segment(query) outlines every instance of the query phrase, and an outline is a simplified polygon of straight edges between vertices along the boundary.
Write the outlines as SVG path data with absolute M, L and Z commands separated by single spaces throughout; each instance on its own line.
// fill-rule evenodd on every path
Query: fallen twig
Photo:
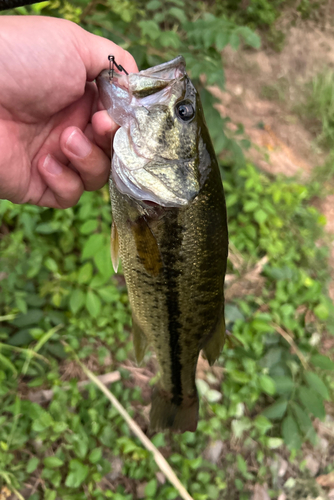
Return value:
M 126 422 L 129 427 L 142 443 L 146 449 L 152 453 L 156 463 L 165 476 L 177 490 L 182 498 L 185 500 L 193 500 L 193 499 L 182 484 L 166 460 L 157 448 L 153 444 L 150 439 L 146 436 L 134 420 L 130 416 L 118 400 L 107 388 L 89 369 L 84 366 L 71 348 L 70 348 L 74 358 L 91 381 L 93 381 L 106 396 Z M 65 344 L 68 348 L 70 347 L 66 344 Z
M 54 391 L 52 390 L 43 390 L 36 392 L 30 392 L 28 395 L 28 399 L 33 402 L 40 404 L 50 401 L 54 395 Z M 120 374 L 117 370 L 97 377 L 100 382 L 105 385 L 116 382 L 116 381 L 120 380 Z M 85 380 L 78 382 L 77 386 L 79 390 L 83 390 L 92 380 Z M 67 384 L 61 387 L 62 390 L 69 390 L 71 386 Z

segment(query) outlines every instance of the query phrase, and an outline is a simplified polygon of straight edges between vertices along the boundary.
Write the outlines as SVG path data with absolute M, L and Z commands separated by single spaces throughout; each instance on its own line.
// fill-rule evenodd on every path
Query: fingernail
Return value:
M 54 175 L 59 175 L 63 172 L 63 168 L 62 167 L 50 154 L 48 154 L 45 159 L 43 165 L 44 168 L 50 173 Z
M 85 136 L 84 134 L 79 132 L 80 131 L 74 130 L 66 141 L 66 146 L 70 152 L 74 154 L 80 158 L 84 158 L 89 155 L 92 149 L 92 145 Z

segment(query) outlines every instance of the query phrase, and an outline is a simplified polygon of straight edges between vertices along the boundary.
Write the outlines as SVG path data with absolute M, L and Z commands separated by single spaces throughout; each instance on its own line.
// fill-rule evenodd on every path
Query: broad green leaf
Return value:
M 141 20 L 143 21 L 139 21 L 138 25 L 140 26 L 142 33 L 143 36 L 147 35 L 151 40 L 155 40 L 159 37 L 161 32 L 159 26 L 155 21 L 151 20 Z
M 240 39 L 235 29 L 229 36 L 229 43 L 234 50 L 236 50 L 239 48 L 240 44 Z
M 271 378 L 273 378 L 276 388 L 276 392 L 279 394 L 285 395 L 289 395 L 292 391 L 294 388 L 294 383 L 293 379 L 287 376 L 275 376 Z
M 306 410 L 313 415 L 321 420 L 325 419 L 325 410 L 322 399 L 314 389 L 311 389 L 304 386 L 300 386 L 298 392 L 299 398 Z
M 300 405 L 293 401 L 291 401 L 291 407 L 294 414 L 297 422 L 301 431 L 305 436 L 305 438 L 310 440 L 313 444 L 316 438 L 316 434 L 312 424 L 312 422 L 309 416 Z
M 88 449 L 88 440 L 82 436 L 75 436 L 73 447 L 75 454 L 78 458 L 83 459 L 86 457 Z
M 284 398 L 280 398 L 274 403 L 270 406 L 265 409 L 261 414 L 269 419 L 281 419 L 285 413 L 287 408 L 287 400 Z
M 83 247 L 81 259 L 84 260 L 88 258 L 93 257 L 99 249 L 103 246 L 105 238 L 103 234 L 97 233 L 99 234 L 94 234 L 90 236 L 86 242 Z
M 52 456 L 44 458 L 43 462 L 45 466 L 46 467 L 52 469 L 58 468 L 62 466 L 64 464 L 63 460 L 62 460 L 55 456 Z
M 268 394 L 271 395 L 275 394 L 276 390 L 276 388 L 275 383 L 273 379 L 267 375 L 261 375 L 259 379 L 260 385 L 263 391 Z
M 98 269 L 100 273 L 109 277 L 113 274 L 113 270 L 112 265 L 110 251 L 110 245 L 108 242 L 108 245 L 104 245 L 98 250 L 94 256 L 94 262 Z
M 221 32 L 217 34 L 216 39 L 215 41 L 217 50 L 219 51 L 223 50 L 228 43 L 229 41 L 229 33 L 226 31 L 221 31 Z
M 146 9 L 151 10 L 157 10 L 162 6 L 162 2 L 159 0 L 152 0 L 146 4 Z
M 58 266 L 56 262 L 53 258 L 49 257 L 45 260 L 44 264 L 47 269 L 54 273 L 58 271 Z
M 254 48 L 259 49 L 261 45 L 261 40 L 259 36 L 251 29 L 247 27 L 243 26 L 242 27 L 238 27 L 235 31 L 238 35 L 242 37 L 244 41 L 244 43 Z
M 168 11 L 169 15 L 173 16 L 176 19 L 182 23 L 186 23 L 187 21 L 188 20 L 186 15 L 185 14 L 184 10 L 181 9 L 177 7 L 171 7 Z
M 237 382 L 241 384 L 245 384 L 249 382 L 250 379 L 248 374 L 239 370 L 231 370 L 229 373 L 230 377 Z
M 255 221 L 259 223 L 259 224 L 263 224 L 267 219 L 268 217 L 268 215 L 264 210 L 260 209 L 259 209 L 254 212 L 254 217 Z
M 97 463 L 102 457 L 102 448 L 100 447 L 98 448 L 96 448 L 91 451 L 88 457 L 89 461 L 93 464 Z
M 250 200 L 244 204 L 243 209 L 246 212 L 251 212 L 255 210 L 259 205 L 258 201 Z
M 88 311 L 93 318 L 97 318 L 100 312 L 101 308 L 101 302 L 97 294 L 90 290 L 87 292 L 86 301 L 86 307 Z
M 79 289 L 76 289 L 71 293 L 69 302 L 70 308 L 73 314 L 75 315 L 83 306 L 85 302 L 85 295 L 83 291 Z
M 18 315 L 12 322 L 13 325 L 19 327 L 19 328 L 26 327 L 32 325 L 37 325 L 43 316 L 43 312 L 39 309 L 32 309 L 27 312 L 27 313 L 22 315 Z
M 27 464 L 26 471 L 29 474 L 33 473 L 37 468 L 39 464 L 39 460 L 37 457 L 33 457 L 29 459 Z
M 30 333 L 30 329 L 24 329 L 20 330 L 15 334 L 9 337 L 7 341 L 7 344 L 11 346 L 21 346 L 27 344 L 29 344 L 33 339 L 32 335 Z
M 313 366 L 318 367 L 325 370 L 334 370 L 334 362 L 326 356 L 320 354 L 316 354 L 312 356 L 310 360 L 313 365 Z
M 160 36 L 159 39 L 160 42 L 163 47 L 171 47 L 175 49 L 179 48 L 181 42 L 179 37 L 178 34 L 172 31 L 163 31 Z
M 282 421 L 282 435 L 285 442 L 289 449 L 300 449 L 302 442 L 297 423 L 294 418 L 290 414 Z
M 261 319 L 256 318 L 252 320 L 251 325 L 257 332 L 261 332 L 266 333 L 274 332 L 274 329 L 268 321 L 265 321 Z
M 57 495 L 57 491 L 46 489 L 44 495 L 44 500 L 56 500 Z M 56 486 L 59 486 L 58 481 L 55 481 L 55 477 L 53 475 L 50 479 L 52 483 Z M 47 3 L 49 2 L 44 2 Z
M 156 495 L 157 489 L 157 480 L 155 479 L 151 479 L 148 483 L 145 488 L 145 495 L 148 497 L 153 497 Z
M 82 462 L 76 459 L 71 459 L 69 466 L 70 471 L 65 480 L 65 485 L 71 488 L 78 488 L 83 483 L 86 478 L 88 474 L 89 470 L 88 466 L 83 464 Z
M 327 387 L 323 381 L 318 375 L 313 372 L 305 372 L 305 378 L 309 386 L 319 393 L 319 395 L 323 397 L 324 399 L 329 400 L 330 397 L 329 392 Z
M 248 469 L 247 468 L 247 464 L 244 459 L 240 454 L 237 454 L 237 466 L 240 472 L 244 475 L 246 474 Z
M 259 415 L 255 418 L 254 422 L 254 426 L 264 435 L 267 431 L 272 428 L 273 424 L 264 416 L 263 415 Z
M 324 321 L 325 320 L 328 318 L 329 313 L 328 309 L 325 304 L 319 304 L 314 308 L 314 312 L 315 314 L 319 319 Z
M 80 228 L 80 232 L 83 234 L 88 234 L 92 233 L 97 229 L 98 225 L 98 220 L 96 219 L 89 219 L 91 220 L 87 220 Z
M 97 291 L 100 296 L 105 302 L 109 303 L 117 301 L 120 297 L 120 293 L 119 292 L 115 286 L 105 286 L 107 287 L 99 288 Z
M 57 221 L 52 221 L 49 223 L 42 223 L 37 225 L 35 229 L 36 232 L 42 234 L 51 234 L 57 232 L 59 229 L 59 225 Z
M 93 271 L 93 267 L 91 263 L 92 262 L 88 262 L 85 264 L 80 268 L 77 280 L 79 284 L 85 284 L 90 282 L 92 278 Z

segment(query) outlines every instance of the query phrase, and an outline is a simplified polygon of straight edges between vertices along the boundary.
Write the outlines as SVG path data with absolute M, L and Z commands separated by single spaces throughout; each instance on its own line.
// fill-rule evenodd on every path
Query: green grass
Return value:
M 22 491 L 23 484 L 39 485 L 30 500 L 60 497 L 69 500 L 88 498 L 113 498 L 119 500 L 136 498 L 131 492 L 143 484 L 148 499 L 157 495 L 164 500 L 176 498 L 177 494 L 170 485 L 159 483 L 156 478 L 157 467 L 151 456 L 130 433 L 126 425 L 102 394 L 91 385 L 85 393 L 80 393 L 69 371 L 70 388 L 65 391 L 63 375 L 70 360 L 62 342 L 68 343 L 82 361 L 94 367 L 95 374 L 121 369 L 122 380 L 112 385 L 112 391 L 130 413 L 145 429 L 147 425 L 143 411 L 148 402 L 133 384 L 128 372 L 119 366 L 127 359 L 133 360 L 133 347 L 129 330 L 130 316 L 127 296 L 123 283 L 115 280 L 107 255 L 109 251 L 110 213 L 108 201 L 104 190 L 99 193 L 85 193 L 77 207 L 63 211 L 15 205 L 5 201 L 0 202 L 1 219 L 10 232 L 0 242 L 0 272 L 7 272 L 1 283 L 0 313 L 3 318 L 0 329 L 0 338 L 9 348 L 0 350 L 8 363 L 0 368 L 0 484 Z M 268 482 L 276 493 L 268 460 L 287 447 L 301 460 L 300 448 L 304 440 L 316 444 L 317 438 L 312 426 L 313 417 L 324 419 L 324 403 L 332 396 L 334 363 L 327 357 L 320 355 L 314 340 L 317 332 L 333 331 L 333 308 L 325 293 L 328 274 L 325 262 L 326 249 L 315 244 L 322 234 L 323 217 L 308 204 L 311 190 L 292 180 L 279 179 L 273 181 L 249 165 L 223 167 L 232 245 L 251 266 L 266 254 L 269 262 L 263 270 L 264 286 L 258 296 L 241 295 L 226 305 L 226 321 L 232 335 L 218 363 L 222 370 L 212 370 L 198 386 L 201 398 L 200 422 L 196 433 L 171 436 L 166 432 L 153 436 L 154 443 L 163 450 L 170 463 L 195 500 L 250 498 L 250 486 L 256 482 Z M 55 395 L 49 404 L 41 406 L 24 399 L 27 391 L 53 388 Z M 219 456 L 217 464 L 211 463 L 204 452 L 210 445 L 222 440 L 225 451 Z M 292 351 L 281 330 L 293 338 L 297 354 Z M 110 481 L 117 460 L 123 465 L 116 479 Z M 305 324 L 305 311 L 313 312 L 313 320 Z M 233 448 L 235 440 L 242 442 L 237 455 Z M 228 271 L 238 273 L 230 262 Z M 147 356 L 143 364 L 151 363 Z

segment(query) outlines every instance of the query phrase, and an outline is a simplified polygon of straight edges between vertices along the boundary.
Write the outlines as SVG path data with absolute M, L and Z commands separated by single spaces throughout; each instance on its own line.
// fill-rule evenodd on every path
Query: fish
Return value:
M 135 356 L 138 363 L 142 362 L 148 345 L 153 348 L 160 368 L 160 379 L 153 391 L 150 415 L 150 430 L 155 431 L 170 429 L 176 432 L 195 431 L 198 423 L 199 403 L 195 380 L 197 362 L 201 349 L 211 366 L 216 361 L 224 345 L 225 333 L 224 304 L 224 286 L 228 249 L 228 232 L 224 191 L 218 164 L 205 120 L 199 94 L 187 74 L 185 60 L 181 55 L 170 61 L 133 74 L 114 73 L 113 78 L 106 69 L 96 78 L 99 96 L 109 115 L 120 127 L 114 136 L 112 161 L 109 185 L 113 220 L 111 235 L 111 258 L 116 272 L 121 259 L 132 312 L 132 328 Z

